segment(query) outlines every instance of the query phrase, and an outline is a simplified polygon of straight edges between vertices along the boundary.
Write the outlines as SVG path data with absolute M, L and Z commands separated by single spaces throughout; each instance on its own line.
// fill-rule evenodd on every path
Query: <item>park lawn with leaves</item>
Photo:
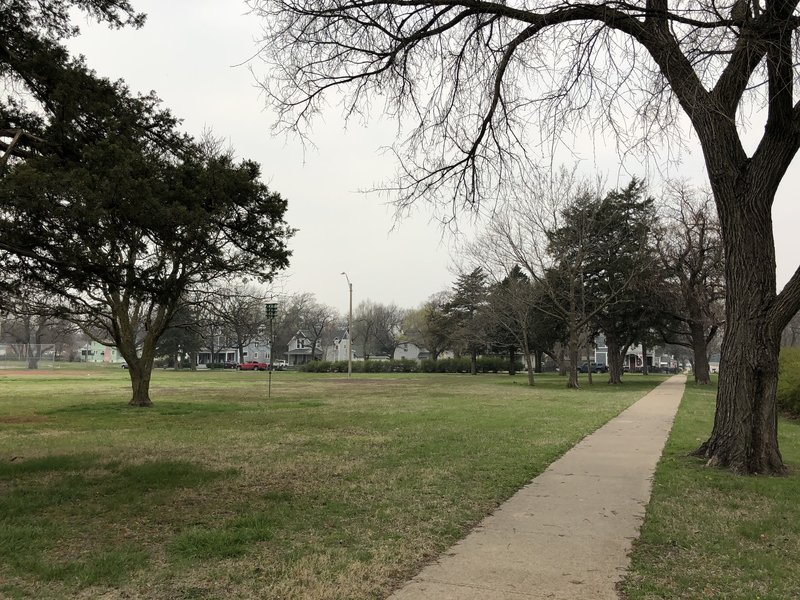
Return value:
M 273 375 L 272 399 L 267 399 L 267 373 L 156 371 L 153 383 L 154 408 L 129 408 L 130 386 L 125 370 L 79 368 L 0 376 L 0 596 L 12 598 L 81 597 L 347 599 L 383 597 L 436 556 L 575 443 L 635 401 L 664 378 L 630 377 L 623 387 L 608 386 L 596 375 L 596 385 L 580 391 L 565 390 L 563 377 L 540 376 L 534 389 L 523 384 L 525 376 L 414 374 L 340 376 L 281 372 Z
M 700 459 L 689 456 L 707 437 L 713 423 L 716 386 L 695 386 L 689 383 L 670 437 L 655 475 L 653 492 L 639 540 L 635 541 L 630 572 L 620 587 L 625 598 L 633 600 L 716 598 L 730 600 L 784 600 L 800 597 L 800 454 L 800 421 L 781 418 L 779 425 L 779 442 L 783 457 L 790 470 L 788 477 L 740 477 L 723 470 L 707 468 Z

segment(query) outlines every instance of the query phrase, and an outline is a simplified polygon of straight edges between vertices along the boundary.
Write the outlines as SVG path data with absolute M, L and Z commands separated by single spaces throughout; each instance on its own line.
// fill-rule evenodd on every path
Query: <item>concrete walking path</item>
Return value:
M 522 600 L 528 599 L 587 600 L 618 599 L 615 587 L 627 568 L 631 543 L 638 535 L 650 495 L 652 475 L 660 457 L 684 390 L 686 378 L 681 375 L 670 378 L 595 432 L 585 438 L 475 528 L 472 532 L 390 597 L 394 600 Z

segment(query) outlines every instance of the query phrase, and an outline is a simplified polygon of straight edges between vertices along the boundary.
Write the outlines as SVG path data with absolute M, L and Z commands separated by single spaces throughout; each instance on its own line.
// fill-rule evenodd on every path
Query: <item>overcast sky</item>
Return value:
M 69 43 L 74 52 L 84 54 L 90 67 L 113 79 L 124 78 L 133 91 L 154 91 L 183 123 L 184 130 L 198 136 L 207 128 L 229 142 L 239 156 L 260 162 L 266 183 L 288 200 L 287 223 L 300 230 L 291 242 L 293 254 L 288 272 L 280 287 L 283 292 L 313 291 L 319 300 L 343 311 L 347 309 L 347 286 L 341 271 L 346 271 L 354 285 L 354 304 L 366 298 L 407 307 L 417 306 L 433 293 L 450 287 L 453 279 L 450 256 L 454 240 L 437 225 L 427 206 L 419 205 L 411 216 L 396 224 L 386 198 L 360 192 L 390 177 L 396 165 L 378 149 L 393 142 L 394 129 L 387 123 L 373 123 L 366 127 L 351 123 L 346 131 L 338 110 L 332 110 L 314 128 L 311 136 L 316 148 L 304 148 L 298 139 L 275 138 L 269 130 L 275 116 L 264 107 L 264 99 L 246 63 L 256 53 L 259 21 L 246 13 L 245 3 L 233 0 L 132 0 L 136 9 L 149 15 L 143 29 L 112 31 L 89 22 L 81 23 L 82 35 Z M 796 196 L 800 183 L 800 170 L 797 159 L 784 181 L 774 209 L 779 287 L 788 280 L 800 259 L 800 202 Z M 593 148 L 587 140 L 579 140 L 579 146 L 587 149 L 581 165 L 584 173 L 599 169 L 612 185 L 627 183 L 628 175 L 615 168 L 612 149 Z M 700 150 L 686 160 L 680 174 L 703 185 Z M 249 63 L 258 73 L 259 63 Z

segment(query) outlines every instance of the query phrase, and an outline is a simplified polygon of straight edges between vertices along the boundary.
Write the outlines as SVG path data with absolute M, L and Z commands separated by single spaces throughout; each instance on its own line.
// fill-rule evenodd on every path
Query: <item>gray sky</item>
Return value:
M 374 122 L 368 128 L 351 122 L 347 130 L 335 107 L 317 123 L 311 136 L 316 148 L 303 148 L 298 139 L 274 138 L 269 129 L 274 117 L 264 106 L 264 100 L 252 74 L 244 63 L 255 54 L 260 22 L 247 14 L 243 3 L 235 0 L 134 0 L 135 8 L 148 14 L 147 24 L 139 30 L 112 31 L 92 23 L 82 23 L 82 35 L 69 43 L 74 52 L 85 54 L 89 66 L 111 79 L 124 78 L 133 91 L 156 91 L 166 107 L 183 120 L 184 129 L 195 136 L 210 127 L 216 136 L 226 138 L 239 156 L 260 161 L 266 182 L 289 201 L 287 223 L 300 230 L 290 243 L 294 254 L 286 278 L 280 285 L 285 292 L 313 291 L 319 300 L 343 311 L 347 308 L 347 286 L 341 272 L 346 270 L 354 286 L 354 303 L 367 298 L 414 308 L 431 294 L 450 287 L 453 277 L 449 269 L 453 240 L 432 219 L 427 206 L 419 205 L 413 214 L 396 225 L 385 197 L 358 192 L 380 183 L 394 172 L 394 161 L 378 151 L 395 140 L 393 126 Z M 800 260 L 800 205 L 796 191 L 800 185 L 800 168 L 796 159 L 779 191 L 774 213 L 779 288 L 788 280 Z M 585 173 L 598 168 L 614 186 L 618 177 L 625 184 L 629 175 L 618 171 L 612 149 L 592 148 L 588 140 L 578 140 Z M 700 185 L 704 183 L 701 154 L 697 149 L 676 175 L 688 177 Z M 259 61 L 250 63 L 258 71 Z

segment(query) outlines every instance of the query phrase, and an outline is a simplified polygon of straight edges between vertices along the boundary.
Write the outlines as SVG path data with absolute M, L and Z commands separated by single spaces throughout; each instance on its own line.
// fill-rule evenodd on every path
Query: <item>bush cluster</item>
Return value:
M 433 373 L 469 373 L 471 369 L 469 358 L 451 358 L 453 359 L 424 360 L 419 363 L 412 360 L 406 359 L 383 361 L 354 361 L 351 366 L 354 373 L 412 373 L 416 372 Z M 313 361 L 298 367 L 299 371 L 321 373 L 346 373 L 348 369 L 348 361 Z M 477 371 L 483 373 L 508 371 L 510 363 L 508 359 L 496 357 L 480 357 L 477 362 Z M 516 371 L 522 371 L 523 367 L 521 363 L 516 362 Z
M 782 348 L 780 356 L 780 370 L 777 395 L 777 401 L 780 408 L 796 415 L 800 416 L 800 348 Z
M 410 373 L 419 371 L 419 366 L 417 362 L 407 359 L 400 360 L 378 361 L 354 361 L 352 364 L 352 371 L 358 373 L 384 373 L 399 372 Z M 346 373 L 348 370 L 348 361 L 314 361 L 305 364 L 298 367 L 298 371 L 320 373 Z

